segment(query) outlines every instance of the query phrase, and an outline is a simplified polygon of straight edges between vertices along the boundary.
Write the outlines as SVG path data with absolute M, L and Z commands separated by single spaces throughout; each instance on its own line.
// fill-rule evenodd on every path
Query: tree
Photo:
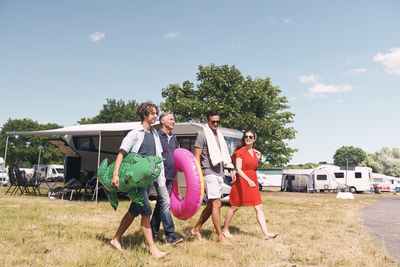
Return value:
M 387 147 L 383 147 L 382 149 L 378 151 L 373 154 L 368 154 L 367 159 L 366 165 L 372 168 L 373 172 L 380 173 L 391 176 L 400 177 L 400 148 L 395 148 L 391 149 Z
M 280 95 L 281 91 L 278 86 L 272 86 L 270 78 L 252 78 L 248 75 L 245 79 L 240 71 L 234 66 L 223 65 L 219 66 L 212 64 L 208 66 L 199 65 L 197 76 L 198 83 L 194 88 L 194 84 L 188 81 L 184 81 L 181 86 L 177 84 L 171 84 L 162 90 L 162 96 L 166 101 L 160 105 L 162 109 L 175 112 L 177 122 L 204 122 L 206 111 L 213 109 L 220 113 L 221 121 L 221 126 L 242 130 L 253 129 L 258 135 L 257 148 L 263 155 L 264 161 L 274 166 L 280 166 L 288 162 L 296 150 L 288 147 L 287 141 L 295 137 L 295 130 L 287 125 L 293 122 L 294 113 L 288 111 L 289 107 L 286 97 Z
M 320 164 L 311 162 L 309 162 L 305 164 L 294 165 L 288 166 L 288 169 L 312 169 L 317 167 L 321 165 Z
M 359 166 L 365 163 L 367 159 L 367 155 L 365 151 L 364 152 L 361 148 L 350 146 L 342 146 L 341 148 L 337 149 L 334 155 L 334 164 L 338 166 Z
M 33 164 L 37 164 L 39 151 L 38 146 L 42 146 L 44 147 L 41 154 L 41 163 L 46 164 L 61 164 L 63 161 L 64 155 L 57 147 L 46 141 L 48 137 L 38 136 L 9 136 L 7 156 L 7 164 L 10 165 L 14 164 L 20 167 L 32 167 Z M 14 119 L 16 120 L 9 119 L 3 126 L 0 135 L 1 135 L 0 146 L 0 151 L 4 152 L 6 143 L 6 132 L 19 131 L 30 131 L 47 130 L 63 127 L 53 123 L 43 124 L 24 118 L 26 119 Z
M 138 105 L 135 100 L 129 100 L 127 104 L 122 100 L 107 99 L 107 103 L 103 105 L 103 109 L 99 113 L 99 114 L 92 118 L 83 118 L 77 123 L 82 124 L 107 123 L 118 122 L 140 121 L 140 117 L 136 113 Z

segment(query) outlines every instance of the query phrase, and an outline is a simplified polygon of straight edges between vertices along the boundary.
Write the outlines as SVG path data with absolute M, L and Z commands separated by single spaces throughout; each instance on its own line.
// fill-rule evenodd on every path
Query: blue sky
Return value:
M 142 101 L 151 100 L 158 105 L 162 101 L 161 90 L 171 83 L 181 83 L 186 80 L 195 81 L 198 65 L 223 64 L 235 65 L 245 76 L 270 77 L 274 85 L 278 85 L 290 102 L 290 110 L 296 114 L 293 126 L 298 132 L 295 140 L 289 142 L 290 146 L 299 149 L 290 163 L 331 161 L 336 148 L 349 145 L 360 147 L 371 154 L 385 146 L 398 148 L 400 136 L 399 114 L 400 84 L 400 1 L 313 1 L 98 1 L 16 1 L 0 0 L 0 97 L 1 101 L 0 126 L 10 119 L 30 118 L 41 123 L 53 122 L 65 126 L 73 125 L 82 118 L 96 116 L 107 98 Z

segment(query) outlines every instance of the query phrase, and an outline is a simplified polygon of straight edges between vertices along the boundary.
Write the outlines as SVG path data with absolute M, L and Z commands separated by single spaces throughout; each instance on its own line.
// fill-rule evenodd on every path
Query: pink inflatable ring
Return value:
M 170 196 L 170 206 L 171 210 L 175 217 L 181 220 L 185 220 L 193 216 L 199 209 L 202 203 L 204 192 L 204 186 L 203 175 L 199 164 L 192 153 L 186 149 L 179 148 L 174 151 L 175 173 L 176 178 L 178 170 L 182 170 L 184 172 L 186 181 L 186 193 L 184 199 L 180 195 L 177 178 L 173 181 L 172 188 Z

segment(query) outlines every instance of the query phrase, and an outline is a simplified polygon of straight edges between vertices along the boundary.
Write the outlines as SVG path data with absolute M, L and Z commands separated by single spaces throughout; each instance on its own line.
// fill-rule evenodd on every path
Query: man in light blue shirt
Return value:
M 112 184 L 114 186 L 119 186 L 119 169 L 124 157 L 127 153 L 134 152 L 141 154 L 143 156 L 162 156 L 162 148 L 160 140 L 156 130 L 151 125 L 155 123 L 158 115 L 158 107 L 154 104 L 150 102 L 146 102 L 139 105 L 137 112 L 141 119 L 142 123 L 136 128 L 129 132 L 123 140 L 115 162 L 115 167 L 113 175 Z M 150 183 L 147 187 L 143 188 L 144 200 L 144 206 L 142 207 L 133 202 L 132 202 L 128 211 L 123 218 L 114 237 L 110 242 L 112 246 L 122 252 L 126 250 L 122 247 L 121 240 L 122 236 L 137 216 L 141 215 L 141 227 L 145 240 L 149 247 L 150 253 L 156 258 L 161 258 L 167 255 L 167 252 L 160 251 L 154 244 L 150 222 L 152 211 L 148 197 L 148 195 L 154 183 Z M 161 184 L 165 184 L 165 180 L 163 163 L 161 163 L 161 173 L 157 180 Z

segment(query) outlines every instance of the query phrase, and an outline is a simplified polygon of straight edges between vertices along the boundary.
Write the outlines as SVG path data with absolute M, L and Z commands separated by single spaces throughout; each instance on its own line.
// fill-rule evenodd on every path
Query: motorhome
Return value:
M 367 191 L 371 189 L 372 181 L 372 169 L 369 167 L 339 167 L 335 166 L 334 173 L 336 180 L 340 187 L 347 187 L 351 193 L 359 192 L 363 192 Z
M 1 156 L 0 158 L 0 184 L 4 186 L 7 186 L 9 182 L 8 170 L 5 167 L 5 163 L 3 158 Z
M 65 154 L 64 167 L 64 178 L 66 181 L 80 176 L 81 170 L 86 169 L 95 174 L 99 163 L 107 157 L 109 162 L 113 162 L 118 154 L 119 148 L 123 139 L 130 130 L 139 126 L 141 122 L 124 122 L 122 123 L 114 123 L 92 124 L 78 125 L 57 129 L 41 131 L 27 132 L 8 132 L 7 135 L 36 135 L 59 136 L 67 136 L 67 141 L 60 138 L 52 138 L 47 140 L 55 145 Z M 196 139 L 197 133 L 203 129 L 204 125 L 199 123 L 176 123 L 173 133 L 177 136 L 180 147 L 188 149 L 189 151 L 194 152 L 194 144 Z M 237 130 L 227 128 L 219 127 L 226 140 L 230 153 L 232 153 L 238 140 L 242 137 L 243 133 Z M 186 188 L 184 175 L 178 176 L 180 190 L 183 194 Z M 226 179 L 226 185 L 222 197 L 226 200 L 230 190 L 229 179 Z M 160 126 L 158 123 L 153 125 L 157 130 Z
M 392 184 L 389 179 L 388 176 L 384 175 L 385 174 L 372 173 L 372 185 L 377 187 L 381 192 L 387 192 L 391 191 L 391 186 Z
M 45 164 L 43 165 L 33 165 L 33 168 L 38 178 L 44 178 L 50 180 L 63 180 L 64 172 L 64 166 L 62 165 L 49 164 Z
M 264 188 L 265 187 L 272 188 L 276 188 L 281 187 L 283 170 L 279 168 L 280 169 L 272 169 L 258 170 L 256 171 L 259 184 Z

